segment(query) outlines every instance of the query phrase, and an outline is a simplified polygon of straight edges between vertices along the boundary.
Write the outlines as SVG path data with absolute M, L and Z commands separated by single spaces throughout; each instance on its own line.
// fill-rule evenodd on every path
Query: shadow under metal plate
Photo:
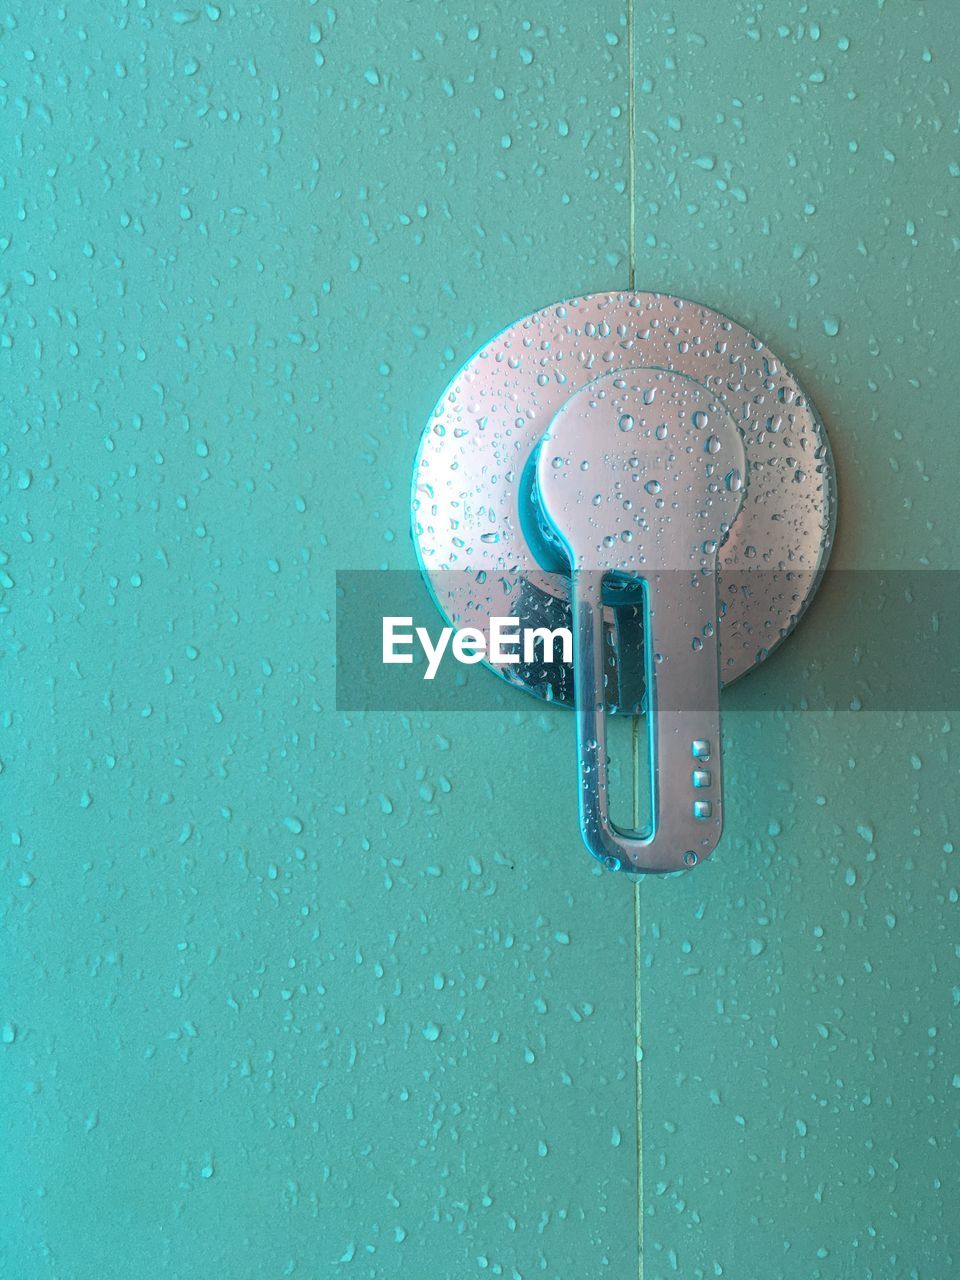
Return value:
M 835 516 L 835 476 L 826 432 L 810 401 L 779 359 L 743 327 L 702 305 L 657 293 L 597 294 L 548 307 L 511 325 L 467 361 L 445 392 L 422 436 L 414 477 L 414 535 L 421 566 L 439 608 L 451 625 L 485 628 L 490 617 L 519 617 L 521 627 L 572 627 L 568 573 L 537 516 L 533 461 L 536 449 L 558 411 L 580 388 L 617 371 L 659 370 L 693 379 L 732 416 L 743 438 L 749 478 L 744 506 L 718 556 L 720 677 L 725 686 L 755 667 L 792 631 L 816 589 L 830 552 Z M 607 710 L 637 714 L 643 703 L 643 643 L 640 605 L 605 609 Z M 572 667 L 560 661 L 491 667 L 506 680 L 548 700 L 574 704 Z

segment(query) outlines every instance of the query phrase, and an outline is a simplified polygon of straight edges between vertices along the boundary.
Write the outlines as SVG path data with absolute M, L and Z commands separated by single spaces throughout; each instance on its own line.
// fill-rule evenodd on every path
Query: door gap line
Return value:
M 644 1280 L 644 1196 L 643 1173 L 641 969 L 640 882 L 633 889 L 634 977 L 634 1036 L 636 1131 L 637 1233 L 637 1280 Z M 636 205 L 637 201 L 636 136 L 635 0 L 627 0 L 628 116 L 628 187 L 629 209 L 628 236 L 628 286 L 632 293 L 636 287 Z M 634 716 L 632 727 L 633 801 L 633 830 L 640 829 L 640 716 Z
M 644 1280 L 644 1207 L 643 1160 L 642 1083 L 641 956 L 640 884 L 636 882 L 633 891 L 634 976 L 634 1046 L 635 1068 L 636 1144 L 638 1280 Z M 635 714 L 632 723 L 633 804 L 633 827 L 636 832 L 640 827 L 640 785 L 641 781 L 640 716 Z
M 627 45 L 628 69 L 628 184 L 629 206 L 628 251 L 628 285 L 631 292 L 635 290 L 636 284 L 636 172 L 635 121 L 636 102 L 634 44 L 634 12 L 635 0 L 627 0 Z

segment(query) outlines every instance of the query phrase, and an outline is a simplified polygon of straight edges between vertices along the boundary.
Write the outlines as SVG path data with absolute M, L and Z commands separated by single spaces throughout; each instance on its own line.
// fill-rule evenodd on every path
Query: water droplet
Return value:
M 633 416 L 629 414 L 624 414 L 620 416 L 618 423 L 619 429 L 623 432 L 629 432 L 633 430 L 635 423 Z

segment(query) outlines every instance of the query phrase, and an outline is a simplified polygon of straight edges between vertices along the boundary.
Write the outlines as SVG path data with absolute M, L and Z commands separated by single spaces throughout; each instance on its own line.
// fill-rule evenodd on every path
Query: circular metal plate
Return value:
M 725 686 L 754 667 L 792 630 L 816 589 L 830 551 L 835 517 L 835 474 L 825 430 L 810 400 L 775 355 L 741 326 L 704 306 L 662 294 L 617 293 L 594 295 L 551 306 L 514 323 L 474 355 L 447 388 L 423 434 L 415 466 L 413 531 L 421 566 L 439 608 L 452 625 L 482 627 L 490 617 L 518 617 L 522 626 L 570 626 L 568 579 L 538 537 L 529 481 L 533 453 L 559 408 L 583 386 L 613 371 L 666 370 L 694 379 L 732 415 L 742 433 L 748 467 L 747 495 L 742 510 L 718 556 L 721 680 Z M 610 709 L 636 712 L 642 700 L 639 609 L 634 607 L 632 634 L 629 609 L 607 610 Z M 573 703 L 572 671 L 561 662 L 491 667 L 507 680 L 550 700 Z

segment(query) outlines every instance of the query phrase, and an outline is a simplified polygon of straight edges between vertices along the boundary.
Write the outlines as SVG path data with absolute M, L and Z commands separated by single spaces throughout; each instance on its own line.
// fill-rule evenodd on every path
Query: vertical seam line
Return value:
M 637 1222 L 638 1280 L 644 1280 L 644 1199 L 642 1146 L 643 1142 L 642 1101 L 642 1066 L 641 1009 L 641 941 L 640 918 L 640 883 L 634 887 L 634 923 L 635 1015 L 635 1053 L 637 1164 Z
M 636 289 L 636 168 L 635 123 L 636 99 L 635 86 L 634 31 L 634 10 L 635 0 L 627 0 L 627 45 L 628 69 L 628 184 L 629 206 L 628 255 L 628 281 L 630 292 Z
M 644 1280 L 644 1197 L 643 1172 L 641 979 L 640 884 L 634 885 L 633 902 L 634 966 L 634 1035 L 636 1134 L 637 1236 L 637 1280 Z M 629 220 L 628 225 L 628 287 L 632 293 L 636 288 L 636 144 L 635 0 L 626 0 L 627 9 L 628 107 L 627 131 Z M 640 823 L 640 717 L 634 715 L 632 729 L 633 794 L 633 830 L 638 831 Z

